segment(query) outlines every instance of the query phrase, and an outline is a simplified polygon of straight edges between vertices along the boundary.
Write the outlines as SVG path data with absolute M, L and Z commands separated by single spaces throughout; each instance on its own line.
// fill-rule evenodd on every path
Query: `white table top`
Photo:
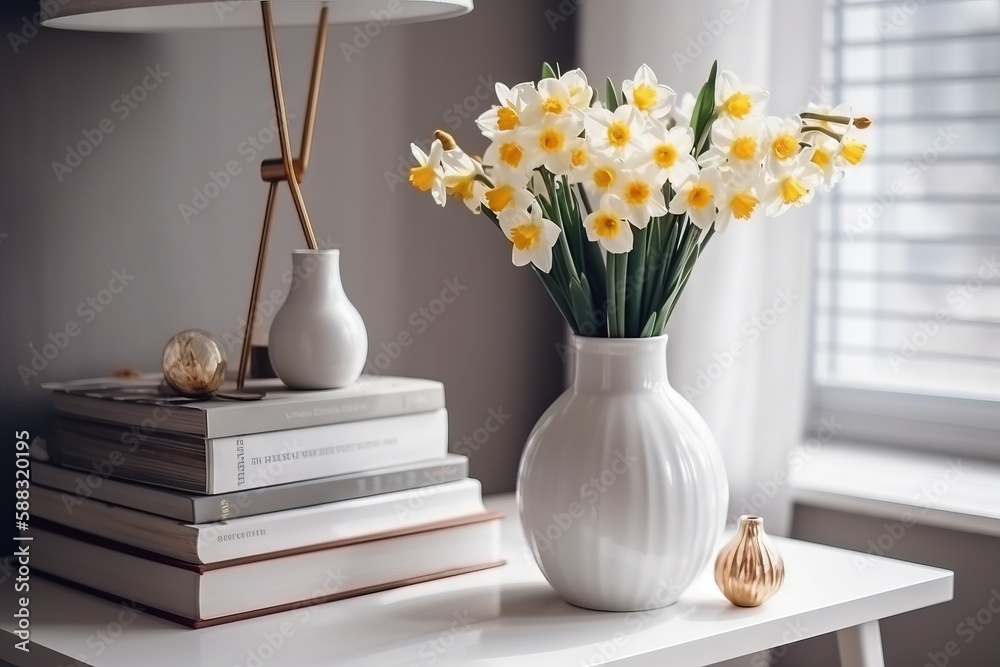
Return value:
M 24 667 L 70 663 L 69 657 L 96 667 L 231 667 L 330 667 L 521 666 L 574 666 L 609 662 L 617 665 L 702 666 L 950 600 L 954 575 L 949 571 L 786 539 L 774 540 L 785 559 L 787 575 L 783 589 L 759 609 L 742 609 L 731 606 L 717 590 L 709 567 L 677 604 L 660 611 L 632 613 L 602 613 L 575 608 L 559 600 L 532 561 L 520 531 L 512 495 L 487 498 L 487 506 L 506 512 L 503 539 L 508 566 L 280 614 L 195 631 L 142 612 L 134 616 L 123 606 L 55 584 L 34 574 L 31 583 L 32 652 L 15 650 L 12 629 L 13 592 L 9 579 L 4 589 L 6 611 L 0 619 L 0 658 Z

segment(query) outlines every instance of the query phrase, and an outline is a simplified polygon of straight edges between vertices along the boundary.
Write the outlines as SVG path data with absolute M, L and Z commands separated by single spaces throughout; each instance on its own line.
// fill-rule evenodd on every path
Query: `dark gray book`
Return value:
M 136 483 L 124 482 L 85 472 L 68 469 L 38 461 L 32 461 L 31 476 L 35 484 L 64 492 L 63 504 L 70 509 L 78 498 L 92 499 L 196 524 L 226 520 L 424 487 L 460 480 L 468 477 L 468 459 L 462 455 L 450 454 L 440 458 L 423 462 L 218 495 L 202 495 L 177 491 Z

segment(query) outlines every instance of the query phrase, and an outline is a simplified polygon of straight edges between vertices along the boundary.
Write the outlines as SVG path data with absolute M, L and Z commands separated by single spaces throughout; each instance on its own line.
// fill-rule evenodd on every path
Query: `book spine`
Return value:
M 481 486 L 477 480 L 465 479 L 458 482 L 305 508 L 198 526 L 197 557 L 199 562 L 207 564 L 257 556 L 331 542 L 361 538 L 367 535 L 391 532 L 410 527 L 459 518 L 483 512 Z
M 258 489 L 212 496 L 190 496 L 192 512 L 175 518 L 197 524 L 222 521 L 309 506 L 395 492 L 458 481 L 468 476 L 468 460 L 460 455 L 451 455 L 443 460 L 436 460 L 425 465 L 416 464 L 409 468 L 341 476 L 326 480 Z
M 322 426 L 285 432 L 256 433 L 243 436 L 207 440 L 208 487 L 206 493 L 213 494 L 226 493 L 355 472 L 437 458 L 447 453 L 447 411 L 443 408 L 431 412 Z
M 382 418 L 435 410 L 445 407 L 444 387 L 439 382 L 428 386 L 395 391 L 389 393 L 366 396 L 340 397 L 291 406 L 286 403 L 270 403 L 266 400 L 255 402 L 251 411 L 246 409 L 206 412 L 206 438 L 237 436 L 252 433 L 268 432 Z

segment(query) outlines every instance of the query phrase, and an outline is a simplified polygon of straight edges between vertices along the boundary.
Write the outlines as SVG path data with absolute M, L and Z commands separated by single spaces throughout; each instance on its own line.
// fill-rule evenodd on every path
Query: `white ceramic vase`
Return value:
M 340 275 L 340 250 L 297 250 L 293 252 L 292 281 L 288 296 L 272 321 L 268 342 L 270 359 L 275 373 L 288 387 L 296 389 L 327 389 L 348 386 L 358 379 L 365 365 L 368 349 L 367 332 L 360 314 L 346 296 Z
M 723 462 L 707 425 L 689 403 L 667 383 L 666 336 L 641 339 L 574 338 L 576 366 L 573 384 L 542 416 L 529 436 L 519 470 L 517 497 L 522 526 L 536 561 L 550 584 L 565 601 L 581 607 L 607 611 L 635 611 L 672 605 L 711 559 L 727 518 L 728 486 Z

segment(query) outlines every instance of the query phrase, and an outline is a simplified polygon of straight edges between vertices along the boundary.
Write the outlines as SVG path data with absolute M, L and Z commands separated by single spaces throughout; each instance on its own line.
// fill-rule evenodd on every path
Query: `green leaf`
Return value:
M 618 99 L 615 87 L 611 79 L 607 77 L 606 82 L 606 91 L 605 95 L 606 99 L 606 107 L 613 112 L 618 108 Z
M 570 299 L 580 327 L 581 331 L 585 331 L 584 325 L 592 320 L 594 309 L 590 297 L 589 288 L 585 289 L 584 285 L 576 280 L 572 280 L 569 284 Z M 586 281 L 586 276 L 582 276 L 584 281 Z
M 553 276 L 543 272 L 538 269 L 532 264 L 532 268 L 541 281 L 566 322 L 570 327 L 574 334 L 579 335 L 580 329 L 572 310 L 569 305 L 566 296 L 559 287 Z
M 642 313 L 641 307 L 645 278 L 645 271 L 646 249 L 648 234 L 648 224 L 646 228 L 634 230 L 634 242 L 633 249 L 628 253 L 629 257 L 626 280 L 626 332 L 629 337 L 637 337 L 640 331 Z
M 655 323 L 657 318 L 657 312 L 653 311 L 650 316 L 642 330 L 640 337 L 645 338 L 654 336 Z
M 542 67 L 542 72 L 541 79 L 558 78 L 555 72 L 549 63 L 545 62 Z
M 606 311 L 609 337 L 618 337 L 618 322 L 616 304 L 616 297 L 617 259 L 618 255 L 611 253 L 607 253 L 606 281 L 606 292 L 607 296 L 606 305 Z
M 702 146 L 702 139 L 715 110 L 715 88 L 718 62 L 714 61 L 708 80 L 703 86 L 698 96 L 692 113 L 691 124 L 694 131 L 696 151 L 701 152 L 697 147 Z
M 625 320 L 626 308 L 626 284 L 628 261 L 628 253 L 623 253 L 618 256 L 616 264 L 616 276 L 615 285 L 616 293 L 615 298 L 618 336 L 623 337 L 628 337 Z

